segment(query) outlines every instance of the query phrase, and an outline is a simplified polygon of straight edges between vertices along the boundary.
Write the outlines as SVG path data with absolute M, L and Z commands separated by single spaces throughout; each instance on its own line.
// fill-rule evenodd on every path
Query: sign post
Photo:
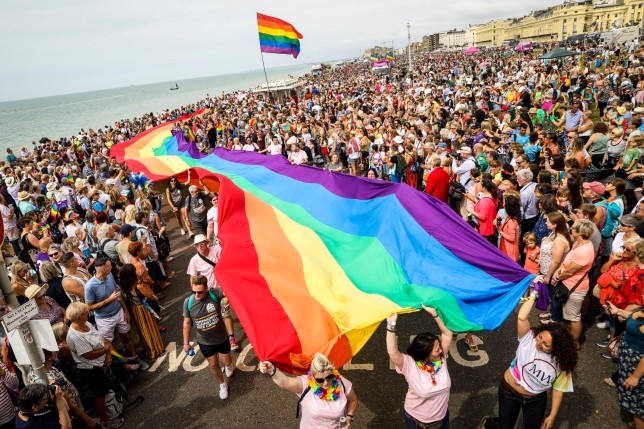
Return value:
M 40 383 L 49 384 L 42 358 L 34 340 L 28 324 L 29 320 L 38 313 L 38 308 L 34 298 L 22 305 L 18 306 L 15 295 L 11 295 L 13 292 L 7 275 L 4 261 L 0 261 L 0 285 L 2 289 L 3 295 L 10 297 L 9 302 L 9 308 L 13 310 L 5 314 L 2 318 L 2 324 L 8 337 L 10 330 L 18 329 L 20 333 L 19 337 L 27 354 L 30 363 Z M 6 294 L 10 291 L 9 295 Z

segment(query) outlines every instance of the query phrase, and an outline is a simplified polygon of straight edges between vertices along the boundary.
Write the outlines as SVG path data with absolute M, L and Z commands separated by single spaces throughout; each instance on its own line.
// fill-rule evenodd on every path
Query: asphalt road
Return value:
M 125 414 L 126 428 L 211 428 L 220 426 L 228 428 L 296 428 L 300 424 L 295 418 L 296 396 L 277 387 L 268 376 L 257 372 L 258 361 L 239 322 L 234 322 L 241 353 L 232 352 L 237 368 L 229 384 L 229 398 L 223 402 L 218 396 L 218 386 L 199 352 L 192 358 L 183 354 L 181 330 L 181 303 L 190 290 L 185 270 L 194 250 L 189 239 L 172 230 L 170 234 L 173 248 L 171 266 L 177 273 L 162 302 L 166 318 L 163 323 L 169 330 L 162 334 L 167 352 L 156 360 L 148 371 L 141 371 L 127 386 L 132 399 L 142 394 L 145 402 L 128 408 Z M 501 375 L 513 358 L 516 345 L 516 310 L 498 330 L 480 333 L 480 351 L 474 354 L 468 351 L 461 334 L 450 352 L 450 369 L 452 388 L 449 408 L 451 429 L 475 429 L 483 416 L 494 414 L 497 409 L 497 390 Z M 405 380 L 390 367 L 385 345 L 384 322 L 359 354 L 340 372 L 352 382 L 359 400 L 354 428 L 404 428 L 402 408 L 407 388 Z M 579 428 L 614 429 L 624 427 L 615 390 L 601 381 L 617 369 L 617 364 L 600 357 L 601 349 L 594 344 L 607 332 L 588 326 L 578 368 L 574 375 L 574 393 L 566 394 L 555 427 L 565 429 Z M 437 327 L 426 313 L 400 315 L 398 323 L 398 347 L 404 351 L 412 335 L 427 331 L 438 333 Z M 169 228 L 176 225 L 174 219 L 169 219 Z M 533 323 L 538 323 L 535 312 Z

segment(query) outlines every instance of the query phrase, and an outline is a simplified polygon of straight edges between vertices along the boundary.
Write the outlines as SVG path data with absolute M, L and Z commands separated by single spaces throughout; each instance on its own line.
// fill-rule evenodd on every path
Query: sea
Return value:
M 80 130 L 97 129 L 122 119 L 138 117 L 146 113 L 175 108 L 198 101 L 210 96 L 220 96 L 223 90 L 225 93 L 257 87 L 265 82 L 264 70 L 260 69 L 243 72 L 175 81 L 163 82 L 55 96 L 0 102 L 0 159 L 4 159 L 7 148 L 17 149 L 23 146 L 31 148 L 33 141 L 39 141 L 43 136 L 54 140 L 79 134 Z M 302 64 L 295 66 L 270 68 L 266 70 L 269 81 L 284 79 L 290 76 L 301 76 L 311 71 L 312 64 Z M 178 90 L 169 90 L 176 85 L 180 86 Z

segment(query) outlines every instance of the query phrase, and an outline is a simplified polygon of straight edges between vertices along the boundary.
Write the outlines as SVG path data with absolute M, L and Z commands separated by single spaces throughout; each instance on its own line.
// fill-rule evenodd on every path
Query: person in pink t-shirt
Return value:
M 297 377 L 290 377 L 278 370 L 271 362 L 265 361 L 259 364 L 260 372 L 268 374 L 278 386 L 299 396 L 302 410 L 302 419 L 300 423 L 300 429 L 337 429 L 342 428 L 351 429 L 354 418 L 354 413 L 357 406 L 357 397 L 350 381 L 340 375 L 328 358 L 320 353 L 316 353 L 312 359 L 309 374 Z M 341 426 L 341 418 L 346 418 L 346 426 Z
M 430 333 L 422 333 L 415 337 L 405 354 L 401 353 L 398 349 L 396 338 L 396 330 L 397 314 L 387 317 L 387 350 L 397 372 L 404 375 L 409 386 L 404 405 L 404 413 L 406 428 L 411 429 L 422 427 L 428 429 L 449 429 L 448 405 L 451 385 L 451 380 L 447 366 L 447 352 L 451 345 L 453 333 L 444 325 L 435 308 L 422 306 L 433 317 L 441 332 L 440 338 Z

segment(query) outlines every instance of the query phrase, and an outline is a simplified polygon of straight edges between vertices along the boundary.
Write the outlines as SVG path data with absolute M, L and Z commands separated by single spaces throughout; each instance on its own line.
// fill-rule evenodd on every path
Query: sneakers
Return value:
M 189 234 L 189 238 L 193 238 L 195 236 L 194 232 L 190 231 Z
M 226 376 L 226 377 L 231 378 L 234 372 L 235 367 L 232 363 L 230 366 L 224 366 L 224 372 Z
M 613 388 L 616 388 L 616 384 L 614 382 L 611 377 L 607 377 L 603 379 L 604 383 Z
M 124 419 L 122 418 L 116 418 L 109 420 L 108 424 L 102 424 L 102 428 L 105 429 L 115 429 L 121 427 L 124 423 Z
M 233 336 L 229 336 L 229 339 L 231 351 L 235 351 L 239 349 L 239 345 L 238 344 Z
M 186 233 L 186 231 L 182 228 L 180 231 L 181 235 L 185 235 Z
M 606 351 L 601 353 L 601 356 L 606 359 L 612 359 L 612 356 Z
M 607 329 L 611 326 L 610 325 L 608 321 L 603 321 L 605 322 L 600 322 L 596 324 L 596 327 L 602 329 Z
M 222 383 L 224 384 L 220 384 L 220 388 L 219 395 L 220 399 L 224 400 L 228 398 L 228 384 L 226 383 Z
M 600 347 L 608 347 L 609 343 L 610 343 L 610 339 L 606 338 L 607 339 L 603 339 L 596 342 L 596 345 Z

